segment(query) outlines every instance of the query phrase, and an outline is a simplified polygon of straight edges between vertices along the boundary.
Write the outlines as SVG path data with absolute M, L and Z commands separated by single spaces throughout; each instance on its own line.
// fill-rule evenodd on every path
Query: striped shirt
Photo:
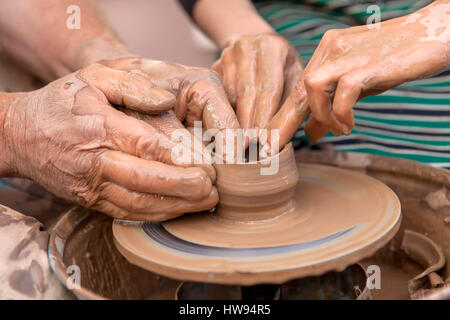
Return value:
M 294 145 L 298 148 L 334 148 L 335 150 L 367 153 L 404 158 L 421 162 L 440 168 L 450 169 L 450 70 L 430 78 L 406 83 L 381 94 L 367 97 L 354 106 L 355 125 L 351 135 L 335 137 L 330 133 L 313 146 L 305 136 L 302 124 L 293 138 Z M 255 6 L 263 18 L 282 36 L 289 40 L 296 49 L 304 64 L 308 62 L 325 32 L 330 29 L 336 29 L 365 24 L 375 11 L 380 12 L 381 21 L 415 12 L 433 1 L 427 0 L 418 1 L 408 0 L 370 1 L 328 0 L 305 0 L 303 1 L 255 1 Z M 188 11 L 193 9 L 193 3 L 190 9 L 186 7 Z

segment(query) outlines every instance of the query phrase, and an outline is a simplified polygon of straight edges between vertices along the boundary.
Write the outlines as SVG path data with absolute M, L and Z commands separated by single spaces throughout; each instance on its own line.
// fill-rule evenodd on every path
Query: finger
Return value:
M 356 104 L 360 96 L 361 92 L 361 81 L 360 77 L 356 74 L 349 73 L 351 74 L 344 75 L 339 81 L 334 95 L 333 106 L 333 112 L 337 118 L 344 126 L 344 134 L 349 135 L 354 125 L 353 110 L 354 105 Z
M 197 167 L 185 168 L 171 166 L 160 162 L 144 160 L 121 152 L 113 151 L 108 151 L 102 155 L 102 177 L 107 181 L 112 182 L 127 189 L 139 192 L 148 193 L 152 193 L 169 196 L 179 197 L 192 200 L 199 200 L 205 198 L 210 194 L 212 187 L 211 181 L 205 171 Z
M 200 80 L 194 83 L 188 91 L 186 101 L 188 101 L 188 110 L 186 118 L 186 126 L 190 127 L 194 126 L 195 121 L 202 121 L 206 129 L 219 129 L 214 135 L 214 143 L 217 151 L 219 146 L 219 154 L 226 155 L 235 159 L 240 154 L 240 144 L 238 144 L 234 138 L 231 142 L 227 137 L 233 137 L 230 133 L 236 133 L 235 129 L 239 129 L 239 123 L 233 110 L 229 103 L 219 77 L 214 73 L 208 78 Z
M 188 167 L 197 166 L 206 171 L 210 177 L 213 183 L 215 183 L 216 177 L 216 172 L 210 161 L 211 156 L 208 154 L 201 141 L 201 137 L 198 139 L 183 126 L 172 110 L 168 111 L 156 116 L 147 115 L 133 111 L 130 111 L 125 109 L 124 112 L 151 125 L 154 128 L 165 134 L 170 140 L 176 144 L 184 144 L 187 150 L 188 148 L 192 153 L 185 163 Z
M 174 165 L 182 165 L 182 163 L 178 162 L 178 158 L 174 158 L 172 151 L 176 146 L 170 139 L 156 129 L 144 122 L 125 115 L 121 116 L 111 116 L 106 119 L 105 126 L 107 134 L 107 138 L 111 141 L 116 148 L 115 149 L 138 157 L 143 159 L 156 161 Z
M 186 161 L 186 157 L 191 156 L 191 150 L 187 147 L 170 140 L 166 135 L 144 121 L 140 120 L 140 116 L 134 117 L 125 114 L 109 105 L 106 99 L 98 89 L 91 87 L 87 87 L 77 92 L 74 106 L 72 110 L 76 115 L 83 116 L 90 116 L 91 121 L 88 121 L 89 126 L 86 127 L 86 123 L 83 117 L 77 117 L 74 121 L 80 121 L 79 125 L 85 127 L 83 131 L 87 136 L 92 137 L 91 132 L 97 132 L 93 135 L 100 136 L 105 137 L 98 141 L 94 142 L 94 147 L 102 147 L 119 151 L 147 160 L 152 160 L 178 166 L 185 167 L 193 166 L 191 162 Z M 132 113 L 135 111 L 122 109 Z M 215 172 L 213 176 L 215 179 Z M 143 115 L 139 113 L 135 114 Z
M 305 126 L 305 133 L 310 140 L 314 143 L 316 142 L 324 136 L 330 131 L 330 129 L 322 124 L 312 116 L 311 116 L 308 120 Z
M 225 49 L 222 54 L 222 56 L 218 62 L 213 66 L 213 70 L 217 72 L 222 78 L 222 82 L 227 95 L 229 101 L 232 106 L 236 107 L 236 88 L 235 84 L 236 80 L 236 66 L 234 56 L 234 51 L 231 49 Z
M 273 135 L 272 130 L 278 130 L 279 134 L 278 149 L 281 150 L 284 145 L 288 143 L 300 126 L 310 113 L 309 107 L 307 103 L 307 96 L 302 79 L 297 82 L 296 88 L 283 104 L 279 111 L 276 114 L 271 121 L 269 125 L 268 144 L 270 149 L 276 145 L 276 142 L 272 141 L 272 137 Z
M 98 200 L 96 204 L 91 207 L 91 209 L 104 213 L 114 218 L 119 219 L 137 221 L 141 221 L 156 222 L 165 221 L 176 218 L 183 215 L 183 212 L 173 213 L 166 212 L 150 213 L 140 213 L 138 214 L 120 207 L 116 205 L 109 200 L 103 199 L 105 200 Z
M 285 76 L 283 96 L 281 101 L 284 103 L 288 97 L 292 94 L 295 89 L 295 87 L 301 76 L 303 71 L 303 67 L 300 59 L 297 53 L 294 48 L 290 47 L 290 52 L 288 56 L 284 72 Z
M 94 64 L 77 72 L 77 77 L 102 91 L 111 103 L 127 107 L 128 108 L 146 113 L 153 114 L 168 110 L 175 106 L 176 98 L 172 93 L 161 88 L 155 87 L 144 75 L 130 71 L 125 71 L 113 69 L 98 64 Z
M 220 78 L 216 73 L 211 73 L 208 78 L 202 79 L 195 82 L 189 89 L 186 97 L 187 105 L 186 126 L 194 126 L 195 121 L 203 121 L 203 123 L 207 129 L 239 128 L 239 124 L 235 114 L 228 100 L 225 92 L 222 86 Z
M 336 87 L 336 82 L 339 75 L 327 73 L 322 68 L 315 72 L 307 74 L 304 81 L 308 99 L 308 104 L 312 113 L 316 119 L 326 126 L 337 136 L 341 134 L 343 130 L 343 125 L 339 122 L 331 111 L 331 95 Z
M 210 194 L 201 200 L 193 201 L 178 198 L 166 197 L 162 197 L 158 195 L 129 191 L 121 186 L 111 183 L 105 185 L 101 191 L 101 198 L 93 208 L 110 214 L 117 218 L 130 220 L 147 221 L 162 221 L 174 218 L 188 212 L 199 212 L 211 209 L 218 203 L 218 194 L 216 189 L 212 188 Z
M 237 97 L 236 106 L 236 114 L 239 122 L 242 129 L 249 129 L 254 127 L 256 107 L 256 53 L 249 42 L 241 42 L 236 46 L 237 56 L 236 93 Z
M 308 101 L 308 97 L 304 81 L 309 73 L 317 70 L 324 62 L 329 52 L 328 47 L 332 41 L 333 33 L 327 30 L 327 35 L 320 42 L 313 55 L 291 93 L 285 100 L 281 108 L 271 121 L 268 128 L 272 129 L 279 130 L 279 150 L 288 142 L 295 133 L 306 118 L 307 118 L 311 111 Z M 268 136 L 268 144 L 271 149 L 271 133 Z
M 266 128 L 269 122 L 278 109 L 284 85 L 284 68 L 287 52 L 281 50 L 276 47 L 272 48 L 263 46 L 268 44 L 263 42 L 260 54 L 258 54 L 256 84 L 256 95 L 257 93 L 255 112 L 255 127 L 260 128 Z
M 156 161 L 179 166 L 184 166 L 172 151 L 177 146 L 169 138 L 159 131 L 143 121 L 134 118 L 123 113 L 102 101 L 96 100 L 92 94 L 89 98 L 84 96 L 95 90 L 91 90 L 85 94 L 82 91 L 77 97 L 74 108 L 77 115 L 87 115 L 92 116 L 92 122 L 88 122 L 91 126 L 100 127 L 104 139 L 98 142 L 104 147 L 123 152 L 143 159 Z M 79 125 L 86 125 L 85 120 Z M 182 152 L 190 153 L 181 148 Z

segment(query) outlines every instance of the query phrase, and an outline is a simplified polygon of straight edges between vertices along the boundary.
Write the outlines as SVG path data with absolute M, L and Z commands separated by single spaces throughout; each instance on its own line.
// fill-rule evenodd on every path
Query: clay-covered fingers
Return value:
M 272 36 L 270 36 L 260 43 L 259 52 L 257 57 L 256 88 L 256 101 L 254 126 L 257 128 L 266 128 L 274 115 L 278 109 L 281 99 L 284 87 L 284 73 L 288 50 L 288 46 L 284 44 L 285 40 Z
M 281 150 L 284 145 L 288 143 L 299 127 L 306 119 L 310 113 L 304 81 L 301 78 L 297 83 L 294 89 L 284 102 L 280 109 L 271 120 L 269 124 L 269 131 L 273 130 L 278 130 L 278 149 Z M 268 146 L 271 151 L 277 144 L 272 141 L 272 133 L 269 132 L 268 137 Z
M 312 72 L 320 68 L 329 53 L 327 47 L 334 35 L 335 31 L 328 31 L 304 70 L 297 56 L 289 54 L 286 67 L 290 67 L 285 74 L 285 88 L 282 101 L 283 101 L 281 108 L 275 115 L 270 122 L 269 129 L 279 130 L 279 150 L 289 141 L 301 125 L 311 113 L 310 101 L 313 100 L 313 108 L 317 109 L 321 120 L 327 123 L 331 126 L 336 126 L 338 132 L 341 128 L 340 125 L 330 113 L 331 107 L 330 97 L 327 79 L 322 79 L 317 76 L 315 77 L 309 76 Z M 307 85 L 311 94 L 318 97 L 318 101 L 310 98 L 307 89 Z M 326 134 L 330 129 L 327 127 L 320 125 L 322 131 L 326 128 Z M 321 124 L 319 121 L 312 121 L 312 124 Z M 269 147 L 272 143 L 269 135 Z
M 240 124 L 243 129 L 249 129 L 254 127 L 256 107 L 256 100 L 257 96 L 256 83 L 257 55 L 251 42 L 246 41 L 242 41 L 234 45 L 236 70 L 236 106 L 235 104 L 237 118 Z
M 158 130 L 143 121 L 139 120 L 117 111 L 117 113 L 111 113 L 106 116 L 104 122 L 105 133 L 106 133 L 105 139 L 108 143 L 109 148 L 115 150 L 120 151 L 147 160 L 151 160 L 173 165 L 178 165 L 182 166 L 182 163 L 178 163 L 178 158 L 174 157 L 172 150 L 177 146 L 170 139 Z
M 93 64 L 77 72 L 76 75 L 78 78 L 100 90 L 107 98 L 111 103 L 129 108 L 138 111 L 150 114 L 156 114 L 170 109 L 175 106 L 176 98 L 174 94 L 162 88 L 156 86 L 144 75 L 138 72 L 113 69 L 107 67 L 99 64 Z
M 333 97 L 333 104 L 332 109 L 334 114 L 343 126 L 344 134 L 349 135 L 354 125 L 353 108 L 360 98 L 363 88 L 364 77 L 360 76 L 363 74 L 360 72 L 355 72 L 343 75 L 339 80 Z
M 236 92 L 236 83 L 237 67 L 235 63 L 235 54 L 233 48 L 227 48 L 223 51 L 219 60 L 214 63 L 212 69 L 219 74 L 222 78 L 223 85 L 225 89 L 228 99 L 232 106 L 235 106 L 237 97 Z
M 186 94 L 186 106 L 187 110 L 186 121 L 186 126 L 194 126 L 194 121 L 203 121 L 204 126 L 208 129 L 228 129 L 226 128 L 236 129 L 240 127 L 235 113 L 229 102 L 221 82 L 221 80 L 217 73 L 210 71 L 202 71 L 197 80 L 193 81 Z
M 118 151 L 107 151 L 101 155 L 101 173 L 103 182 L 98 189 L 98 199 L 92 208 L 103 212 L 120 219 L 144 221 L 162 221 L 174 218 L 189 212 L 198 212 L 212 209 L 218 202 L 218 195 L 207 173 L 200 168 L 182 168 L 168 165 L 158 162 L 144 160 Z
M 294 91 L 299 79 L 303 73 L 304 69 L 302 63 L 298 54 L 294 47 L 289 47 L 288 52 L 289 50 L 284 69 L 284 86 L 283 95 L 281 101 L 282 105 L 286 100 Z
M 324 125 L 313 116 L 311 116 L 305 125 L 305 133 L 310 140 L 314 142 L 318 141 L 319 139 L 323 137 L 330 132 L 330 128 Z
M 104 186 L 102 192 L 103 198 L 98 201 L 92 208 L 96 210 L 104 212 L 118 219 L 142 221 L 164 221 L 175 218 L 189 212 L 199 212 L 208 210 L 214 207 L 218 202 L 218 194 L 216 189 L 212 188 L 208 197 L 194 201 L 171 197 L 167 197 L 156 195 L 130 191 L 118 185 L 110 183 Z
M 329 93 L 328 101 L 323 100 L 321 105 L 317 100 L 313 102 L 314 98 L 311 94 L 311 88 L 307 89 L 308 97 L 308 102 L 311 109 L 312 115 L 305 127 L 305 131 L 308 137 L 313 141 L 317 141 L 325 135 L 331 130 L 335 136 L 342 133 L 349 135 L 354 125 L 353 108 L 356 103 L 360 100 L 363 95 L 364 86 L 369 83 L 364 80 L 368 77 L 365 69 L 358 70 L 340 74 L 336 71 L 337 79 L 329 78 L 328 87 L 334 87 L 332 94 Z M 325 92 L 325 90 L 317 88 L 312 90 Z M 326 116 L 322 115 L 327 112 Z
M 101 155 L 101 173 L 104 181 L 111 182 L 133 191 L 152 194 L 177 197 L 192 200 L 199 200 L 208 197 L 212 189 L 212 182 L 208 175 L 203 169 L 196 167 L 185 168 L 169 165 L 156 161 L 146 160 L 118 151 L 107 151 Z
M 206 129 L 211 129 L 210 133 L 214 136 L 215 149 L 216 155 L 220 155 L 229 159 L 239 157 L 241 152 L 239 143 L 235 140 L 230 140 L 230 133 L 235 134 L 232 130 L 240 128 L 238 120 L 228 100 L 217 73 L 213 73 L 209 78 L 196 81 L 187 92 L 187 106 L 188 110 L 197 110 L 202 112 L 188 112 L 186 119 L 186 126 L 190 127 L 195 126 L 195 121 L 201 121 Z
M 196 166 L 202 168 L 210 177 L 213 183 L 215 183 L 216 175 L 215 169 L 211 164 L 211 155 L 205 149 L 201 140 L 196 139 L 193 134 L 186 129 L 176 116 L 172 109 L 157 116 L 148 115 L 133 111 L 122 109 L 126 114 L 141 120 L 145 122 L 165 135 L 176 145 L 180 144 L 184 146 L 183 152 L 188 150 L 192 151 L 187 155 L 186 161 L 182 164 L 187 167 L 192 166 Z
M 304 83 L 308 98 L 308 104 L 311 111 L 315 118 L 324 125 L 330 128 L 334 135 L 339 136 L 345 129 L 332 111 L 332 95 L 335 89 L 339 75 L 327 73 L 324 69 L 306 74 L 304 79 Z

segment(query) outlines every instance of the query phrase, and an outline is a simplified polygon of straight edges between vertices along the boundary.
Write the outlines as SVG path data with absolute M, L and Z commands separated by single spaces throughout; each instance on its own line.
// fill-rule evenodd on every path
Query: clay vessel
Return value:
M 220 203 L 216 213 L 218 217 L 238 221 L 253 221 L 270 219 L 281 215 L 293 209 L 293 199 L 294 191 L 298 181 L 298 173 L 293 148 L 291 142 L 283 148 L 281 152 L 271 158 L 265 160 L 238 164 L 216 164 L 217 179 L 216 184 L 220 198 Z M 278 161 L 278 169 L 274 174 L 266 175 L 262 174 L 261 169 L 271 166 L 272 161 Z

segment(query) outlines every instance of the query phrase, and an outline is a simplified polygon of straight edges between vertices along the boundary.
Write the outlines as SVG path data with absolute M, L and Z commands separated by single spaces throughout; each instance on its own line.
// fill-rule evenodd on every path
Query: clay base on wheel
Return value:
M 159 274 L 175 279 L 216 283 L 250 285 L 265 283 L 281 283 L 294 278 L 316 275 L 332 270 L 342 271 L 345 267 L 373 254 L 393 237 L 399 227 L 401 218 L 400 203 L 394 192 L 382 183 L 358 172 L 320 165 L 306 164 L 297 164 L 299 176 L 291 208 L 282 215 L 271 219 L 256 221 L 238 221 L 221 218 L 219 212 L 192 214 L 164 223 L 129 223 L 114 221 L 113 228 L 115 242 L 120 252 L 132 263 Z

